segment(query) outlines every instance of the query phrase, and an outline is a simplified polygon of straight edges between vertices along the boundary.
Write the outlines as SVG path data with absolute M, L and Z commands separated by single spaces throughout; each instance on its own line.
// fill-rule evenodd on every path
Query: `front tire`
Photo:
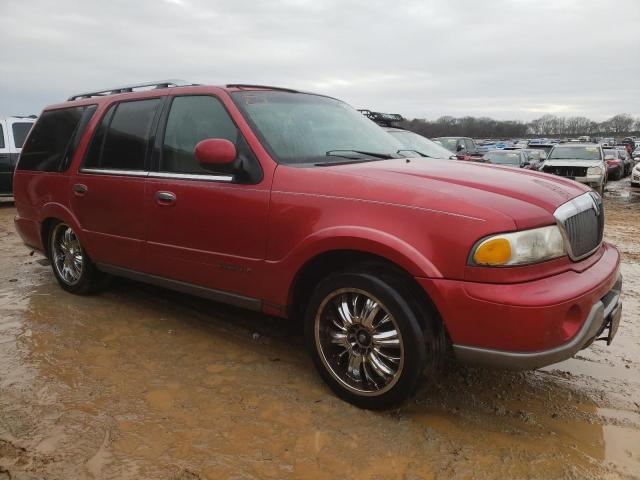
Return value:
M 343 272 L 330 275 L 318 285 L 308 304 L 305 319 L 305 339 L 315 365 L 324 381 L 340 398 L 361 408 L 378 410 L 396 407 L 405 402 L 417 389 L 423 379 L 423 372 L 434 370 L 441 362 L 441 349 L 437 348 L 437 339 L 433 332 L 433 320 L 420 305 L 402 278 L 394 276 L 384 276 L 363 272 Z
M 60 286 L 68 292 L 78 294 L 86 294 L 103 287 L 108 280 L 108 276 L 97 269 L 82 246 L 74 230 L 67 224 L 60 222 L 54 225 L 50 231 L 48 246 L 48 251 L 53 272 Z

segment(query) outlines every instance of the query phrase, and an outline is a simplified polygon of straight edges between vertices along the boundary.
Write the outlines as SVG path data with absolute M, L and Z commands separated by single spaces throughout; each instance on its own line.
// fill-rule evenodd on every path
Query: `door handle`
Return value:
M 176 196 L 174 193 L 166 191 L 159 191 L 155 193 L 156 202 L 161 205 L 169 205 L 174 204 L 176 200 Z
M 84 195 L 88 191 L 88 187 L 86 185 L 82 184 L 74 184 L 72 188 L 75 194 L 80 196 Z

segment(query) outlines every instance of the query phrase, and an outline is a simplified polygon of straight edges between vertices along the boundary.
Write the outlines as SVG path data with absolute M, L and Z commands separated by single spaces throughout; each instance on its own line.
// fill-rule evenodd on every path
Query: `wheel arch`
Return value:
M 74 231 L 80 240 L 83 248 L 91 255 L 90 249 L 84 232 L 81 228 L 77 219 L 70 210 L 60 204 L 54 203 L 50 203 L 43 206 L 41 210 L 41 220 L 39 221 L 40 229 L 40 235 L 44 253 L 49 258 L 49 248 L 48 241 L 51 229 L 56 223 L 61 222 L 68 224 Z
M 425 307 L 429 309 L 439 323 L 444 327 L 444 322 L 433 301 L 415 279 L 414 275 L 400 265 L 385 257 L 366 251 L 343 249 L 322 251 L 306 261 L 297 272 L 290 287 L 287 308 L 290 317 L 298 319 L 302 317 L 315 285 L 332 273 L 340 271 L 361 269 L 366 271 L 399 278 L 416 299 L 422 302 Z

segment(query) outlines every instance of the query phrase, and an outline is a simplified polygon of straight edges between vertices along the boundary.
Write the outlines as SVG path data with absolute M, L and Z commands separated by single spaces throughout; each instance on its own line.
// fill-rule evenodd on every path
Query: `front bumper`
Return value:
M 585 260 L 575 263 L 565 272 L 532 281 L 508 284 L 494 284 L 442 279 L 417 279 L 433 301 L 445 324 L 457 356 L 461 361 L 503 368 L 524 369 L 536 368 L 569 358 L 592 341 L 607 325 L 614 315 L 618 315 L 621 281 L 619 271 L 620 257 L 616 248 L 605 243 L 597 252 Z
M 588 185 L 592 187 L 597 187 L 601 186 L 604 182 L 604 176 L 600 175 L 591 175 L 593 176 L 575 177 L 572 178 L 577 182 Z
M 577 334 L 569 341 L 555 348 L 533 352 L 514 352 L 473 347 L 462 345 L 454 345 L 453 349 L 457 359 L 464 363 L 494 368 L 517 370 L 530 370 L 557 363 L 572 357 L 580 350 L 587 347 L 606 330 L 609 329 L 608 344 L 616 334 L 622 311 L 622 306 L 620 298 L 622 283 L 621 275 L 612 289 L 602 298 L 595 303 Z

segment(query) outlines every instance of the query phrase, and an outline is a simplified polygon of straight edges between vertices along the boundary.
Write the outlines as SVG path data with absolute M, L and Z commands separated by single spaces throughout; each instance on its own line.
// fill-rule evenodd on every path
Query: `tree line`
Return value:
M 627 114 L 618 114 L 602 122 L 596 122 L 583 116 L 565 117 L 548 114 L 529 122 L 509 120 L 497 120 L 486 117 L 477 117 L 467 116 L 458 118 L 451 116 L 443 116 L 434 121 L 422 119 L 405 120 L 397 125 L 430 138 L 442 136 L 462 136 L 476 138 L 513 138 L 536 137 L 576 137 L 586 135 L 594 137 L 617 137 L 640 134 L 640 118 L 635 118 Z

